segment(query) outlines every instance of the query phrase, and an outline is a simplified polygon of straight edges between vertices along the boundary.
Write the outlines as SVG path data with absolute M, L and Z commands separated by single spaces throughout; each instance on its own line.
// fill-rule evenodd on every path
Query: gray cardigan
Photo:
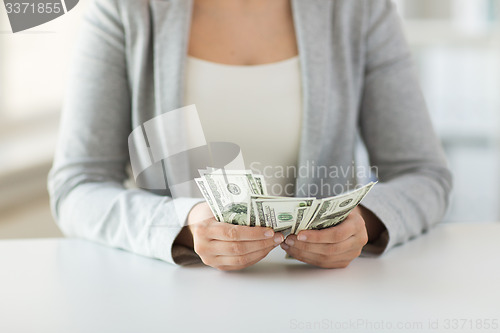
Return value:
M 59 226 L 66 235 L 80 237 L 174 263 L 187 263 L 197 259 L 195 253 L 171 247 L 190 210 L 199 198 L 174 198 L 124 186 L 130 161 L 126 139 L 132 130 L 151 118 L 182 106 L 184 71 L 192 4 L 192 0 L 92 0 L 81 30 L 73 62 L 64 103 L 61 130 L 54 164 L 49 176 L 49 188 L 53 213 Z M 381 253 L 420 234 L 439 222 L 447 208 L 451 182 L 444 155 L 432 127 L 414 72 L 410 56 L 395 9 L 390 0 L 291 0 L 300 58 L 303 87 L 303 118 L 298 166 L 308 163 L 347 169 L 352 166 L 357 132 L 365 143 L 371 164 L 378 168 L 379 183 L 361 203 L 378 216 L 388 230 L 373 244 L 365 248 L 365 252 Z M 321 179 L 299 176 L 296 182 L 297 196 L 306 196 L 305 185 L 319 183 Z M 352 173 L 340 173 L 329 182 L 342 185 L 357 181 Z M 173 141 L 183 137 L 175 123 L 165 135 Z M 172 222 L 178 215 L 182 218 L 180 223 Z

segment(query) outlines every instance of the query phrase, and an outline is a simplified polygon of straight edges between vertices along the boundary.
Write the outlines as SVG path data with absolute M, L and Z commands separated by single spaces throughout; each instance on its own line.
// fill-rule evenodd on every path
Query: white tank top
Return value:
M 299 149 L 302 115 L 302 99 L 300 65 L 298 56 L 286 60 L 268 64 L 246 66 L 228 65 L 207 61 L 189 56 L 187 60 L 184 105 L 196 104 L 204 133 L 207 142 L 219 141 L 237 143 L 241 148 L 246 167 L 265 176 L 270 194 L 292 196 L 294 192 L 295 174 Z

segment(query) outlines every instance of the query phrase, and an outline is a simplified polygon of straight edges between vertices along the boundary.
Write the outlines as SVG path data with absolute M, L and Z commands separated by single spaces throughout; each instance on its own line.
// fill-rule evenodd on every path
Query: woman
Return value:
M 422 233 L 440 220 L 446 210 L 451 184 L 451 176 L 427 113 L 413 70 L 409 54 L 394 7 L 389 0 L 232 0 L 98 0 L 90 5 L 79 42 L 64 107 L 61 136 L 49 182 L 53 211 L 60 227 L 67 234 L 92 240 L 177 264 L 185 264 L 198 260 L 222 270 L 240 269 L 256 263 L 278 244 L 296 259 L 325 268 L 345 267 L 362 253 L 379 254 Z M 379 183 L 343 223 L 333 228 L 303 231 L 284 240 L 282 235 L 267 228 L 254 228 L 217 223 L 207 206 L 197 198 L 173 198 L 167 195 L 161 196 L 145 190 L 124 188 L 129 160 L 127 138 L 131 131 L 154 117 L 192 102 L 197 103 L 207 140 L 237 142 L 252 161 L 272 165 L 308 165 L 335 166 L 345 171 L 352 167 L 357 132 L 361 136 L 369 154 L 370 164 L 378 169 Z M 325 180 L 307 175 L 296 175 L 296 179 L 285 179 L 283 184 L 294 182 L 296 196 L 311 195 L 307 186 Z M 341 172 L 326 180 L 331 184 L 347 185 L 356 182 L 356 174 Z M 276 133 L 276 125 L 285 122 L 290 131 Z M 229 116 L 232 132 L 221 125 Z M 326 190 L 321 196 L 339 194 L 332 190 Z M 172 227 L 175 216 L 180 216 L 180 223 Z M 258 128 L 250 137 L 248 128 Z M 172 128 L 173 138 L 181 134 Z

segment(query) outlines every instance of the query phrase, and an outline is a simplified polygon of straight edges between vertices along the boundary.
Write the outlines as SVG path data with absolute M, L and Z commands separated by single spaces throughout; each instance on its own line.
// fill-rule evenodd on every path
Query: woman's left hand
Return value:
M 359 207 L 356 207 L 342 223 L 332 227 L 320 230 L 304 230 L 299 232 L 298 235 L 289 235 L 281 246 L 285 251 L 296 259 L 304 262 L 324 268 L 344 268 L 348 266 L 350 262 L 360 255 L 362 248 L 368 243 L 368 235 L 366 226 Z

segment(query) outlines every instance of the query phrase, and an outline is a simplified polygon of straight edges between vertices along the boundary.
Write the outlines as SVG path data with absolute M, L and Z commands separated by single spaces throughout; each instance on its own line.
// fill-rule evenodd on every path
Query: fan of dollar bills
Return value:
M 300 230 L 311 229 L 322 229 L 330 227 L 342 222 L 361 201 L 376 183 L 372 182 L 351 192 L 332 197 L 319 199 L 312 197 L 305 198 L 274 196 L 267 195 L 265 179 L 262 175 L 255 174 L 250 170 L 199 170 L 201 177 L 194 179 L 217 220 L 221 222 L 230 223 L 238 225 L 271 227 L 276 231 L 281 231 L 287 234 L 292 233 L 297 234 Z

